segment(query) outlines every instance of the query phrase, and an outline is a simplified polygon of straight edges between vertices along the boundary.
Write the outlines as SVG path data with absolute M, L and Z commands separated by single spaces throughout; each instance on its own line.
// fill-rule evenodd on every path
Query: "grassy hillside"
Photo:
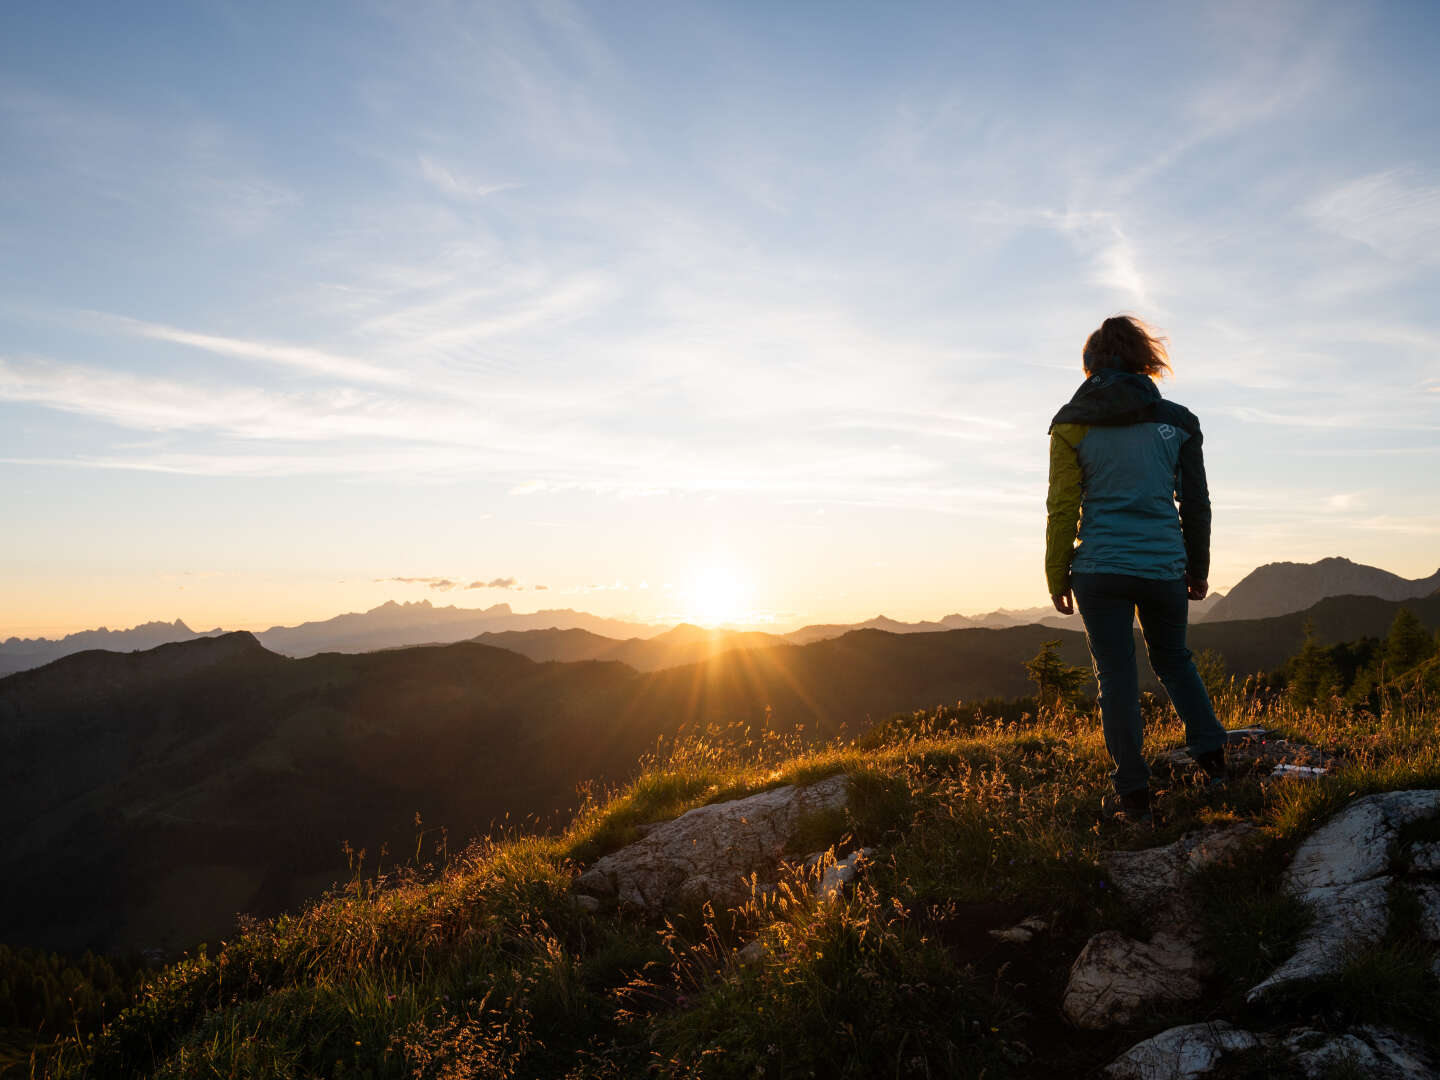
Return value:
M 1026 690 L 1023 662 L 1052 631 L 1022 629 L 897 636 L 870 631 L 808 646 L 722 654 L 703 663 L 643 675 L 618 662 L 536 663 L 512 652 L 471 643 L 289 661 L 263 649 L 246 633 L 131 654 L 85 653 L 0 681 L 0 812 L 11 827 L 0 840 L 0 873 L 16 886 L 0 892 L 0 917 L 8 942 L 62 949 L 175 948 L 229 931 L 237 911 L 269 915 L 317 895 L 345 872 L 342 841 L 389 865 L 414 846 L 416 812 L 428 828 L 467 839 L 506 819 L 569 817 L 581 782 L 616 783 L 633 774 L 637 759 L 662 737 L 734 721 L 821 737 L 894 711 Z M 1067 654 L 1078 661 L 1084 646 L 1075 634 Z
M 66 950 L 175 949 L 229 932 L 238 911 L 266 917 L 313 898 L 347 872 L 342 844 L 366 853 L 366 867 L 391 866 L 414 847 L 417 834 L 476 837 L 506 819 L 566 820 L 582 782 L 618 783 L 633 775 L 639 756 L 678 733 L 734 724 L 822 741 L 899 712 L 1030 692 L 1024 664 L 1048 638 L 1062 640 L 1061 657 L 1073 664 L 1088 663 L 1081 634 L 1032 626 L 908 634 L 863 630 L 808 645 L 732 650 L 693 664 L 642 673 L 618 662 L 536 663 L 515 653 L 474 643 L 288 660 L 262 649 L 249 634 L 233 634 L 131 654 L 90 652 L 0 680 L 0 811 L 11 826 L 0 839 L 0 874 L 14 886 L 0 892 L 5 943 Z M 1195 627 L 1194 645 L 1223 652 L 1233 673 L 1271 669 L 1301 646 L 1306 616 Z M 1327 600 L 1308 613 L 1322 641 L 1385 632 L 1397 604 L 1352 596 Z M 1431 627 L 1440 624 L 1440 599 L 1410 603 Z
M 1264 849 L 1202 881 L 1201 915 L 1218 963 L 1206 1015 L 1267 1023 L 1243 1010 L 1243 991 L 1297 939 L 1305 914 L 1278 890 L 1278 868 L 1302 835 L 1341 804 L 1368 791 L 1440 784 L 1440 699 L 1432 670 L 1385 694 L 1377 710 L 1297 709 L 1281 698 L 1243 699 L 1233 688 L 1218 701 L 1226 725 L 1265 724 L 1343 755 L 1340 769 L 1319 782 L 1238 781 L 1216 800 L 1181 776 L 1166 779 L 1158 830 L 1142 835 L 1099 817 L 1108 766 L 1093 714 L 1066 710 L 1007 725 L 976 716 L 919 712 L 859 738 L 806 746 L 794 737 L 714 733 L 679 743 L 622 787 L 597 796 L 559 836 L 511 834 L 384 880 L 357 874 L 343 889 L 295 914 L 248 926 L 221 947 L 156 972 L 132 1005 L 94 1038 L 68 1040 L 33 1059 L 35 1075 L 59 1077 L 516 1076 L 520 1077 L 1029 1076 L 1083 1075 L 1138 1039 L 1179 1021 L 1163 1015 L 1125 1032 L 1086 1034 L 1061 1025 L 1057 1009 L 1068 966 L 1091 931 L 1134 924 L 1108 892 L 1097 860 L 1106 849 L 1162 843 L 1203 822 L 1249 819 L 1265 829 Z M 842 771 L 851 775 L 856 798 L 842 819 L 816 821 L 800 848 L 876 848 L 872 870 L 841 902 L 817 902 L 798 869 L 781 892 L 729 910 L 683 912 L 662 925 L 582 911 L 567 891 L 577 866 L 634 838 L 637 828 L 694 806 Z M 1324 1008 L 1299 1007 L 1321 1027 L 1375 1020 L 1435 1038 L 1436 985 L 1403 925 L 1381 947 L 1314 992 Z M 1053 926 L 1043 945 L 1018 954 L 986 934 L 1037 913 Z M 1178 745 L 1182 734 L 1162 711 L 1151 717 L 1150 749 Z M 738 949 L 756 939 L 767 946 L 761 959 L 745 963 Z M 1266 1063 L 1256 1075 L 1285 1076 L 1284 1063 Z

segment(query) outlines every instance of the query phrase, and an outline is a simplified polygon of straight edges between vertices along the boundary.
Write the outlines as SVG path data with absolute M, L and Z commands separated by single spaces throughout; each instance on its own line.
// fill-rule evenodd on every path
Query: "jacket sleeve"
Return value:
M 1050 448 L 1045 567 L 1048 590 L 1053 597 L 1068 592 L 1070 566 L 1077 534 L 1083 493 L 1082 474 L 1075 445 L 1065 437 L 1068 433 L 1077 443 L 1084 433 L 1084 427 L 1077 425 L 1058 425 L 1051 433 Z
M 1176 495 L 1190 579 L 1201 581 L 1208 580 L 1210 560 L 1211 507 L 1203 458 L 1201 433 L 1197 422 L 1179 451 Z

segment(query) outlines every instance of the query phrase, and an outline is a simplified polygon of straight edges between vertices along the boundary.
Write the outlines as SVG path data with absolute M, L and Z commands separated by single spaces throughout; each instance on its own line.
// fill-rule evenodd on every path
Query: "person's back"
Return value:
M 1152 665 L 1186 724 L 1191 751 L 1212 776 L 1223 777 L 1223 735 L 1185 644 L 1188 599 L 1202 599 L 1207 591 L 1211 516 L 1198 421 L 1190 411 L 1161 397 L 1152 380 L 1170 370 L 1164 342 L 1131 317 L 1108 318 L 1087 340 L 1084 353 L 1085 382 L 1052 421 L 1046 555 L 1047 584 L 1056 609 L 1067 616 L 1078 602 L 1096 669 L 1107 745 L 1117 766 L 1112 778 L 1125 808 L 1140 817 L 1148 813 L 1149 802 L 1131 625 L 1138 610 Z

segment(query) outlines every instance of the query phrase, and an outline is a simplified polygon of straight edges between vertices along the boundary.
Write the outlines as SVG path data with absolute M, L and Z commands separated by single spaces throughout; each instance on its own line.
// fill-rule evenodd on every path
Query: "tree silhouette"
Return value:
M 1036 656 L 1025 664 L 1030 679 L 1038 686 L 1037 697 L 1041 707 L 1057 708 L 1067 705 L 1079 705 L 1084 699 L 1083 691 L 1092 675 L 1087 668 L 1066 664 L 1057 653 L 1061 642 L 1057 639 L 1044 642 Z
M 1410 609 L 1401 607 L 1397 612 L 1387 635 L 1385 647 L 1385 656 L 1391 677 L 1408 672 L 1435 653 L 1436 643 L 1429 630 Z

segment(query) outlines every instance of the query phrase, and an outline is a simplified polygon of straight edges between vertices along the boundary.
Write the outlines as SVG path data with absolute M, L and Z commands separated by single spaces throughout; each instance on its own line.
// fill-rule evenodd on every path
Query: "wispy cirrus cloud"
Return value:
M 317 348 L 203 333 L 163 324 L 89 311 L 89 317 L 110 324 L 122 332 L 143 338 L 185 346 L 228 357 L 262 362 L 365 383 L 400 384 L 410 381 L 407 373 Z
M 1387 259 L 1420 264 L 1440 264 L 1440 176 L 1421 173 L 1407 169 L 1388 169 L 1362 176 L 1332 188 L 1313 198 L 1304 208 L 1304 213 L 1320 227 L 1373 249 Z

